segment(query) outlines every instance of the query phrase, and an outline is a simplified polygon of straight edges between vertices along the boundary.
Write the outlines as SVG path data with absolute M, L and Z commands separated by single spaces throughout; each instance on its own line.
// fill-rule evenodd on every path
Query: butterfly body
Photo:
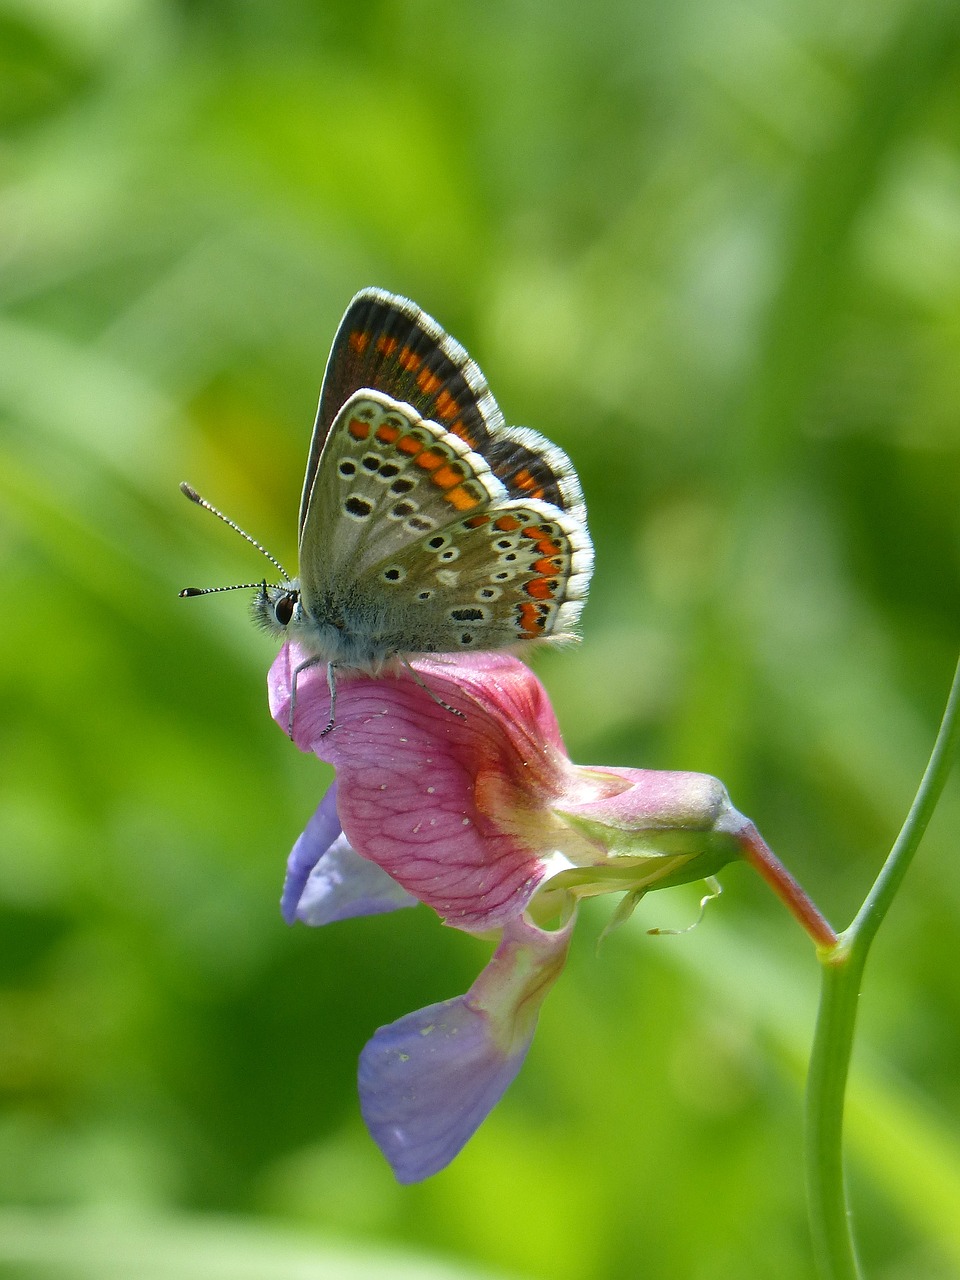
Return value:
M 253 613 L 263 626 L 299 643 L 310 660 L 379 674 L 394 659 L 416 654 L 501 649 L 527 641 L 573 639 L 592 571 L 592 552 L 580 484 L 564 452 L 532 430 L 507 426 L 479 368 L 460 345 L 410 301 L 374 288 L 356 294 L 341 321 L 326 368 L 300 506 L 299 578 L 259 590 Z

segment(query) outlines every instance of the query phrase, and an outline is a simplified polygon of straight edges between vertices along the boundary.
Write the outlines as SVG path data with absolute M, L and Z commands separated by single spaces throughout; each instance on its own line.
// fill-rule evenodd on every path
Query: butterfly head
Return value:
M 256 623 L 265 630 L 281 637 L 287 636 L 289 628 L 295 629 L 302 616 L 299 585 L 295 580 L 281 585 L 261 584 L 251 604 L 251 612 Z
M 309 593 L 306 602 L 298 579 L 289 579 L 280 584 L 261 583 L 251 604 L 251 613 L 257 625 L 282 640 L 294 643 L 313 661 L 332 662 L 372 671 L 380 669 L 387 654 L 376 644 L 372 645 L 363 628 L 355 633 L 340 613 L 317 603 Z

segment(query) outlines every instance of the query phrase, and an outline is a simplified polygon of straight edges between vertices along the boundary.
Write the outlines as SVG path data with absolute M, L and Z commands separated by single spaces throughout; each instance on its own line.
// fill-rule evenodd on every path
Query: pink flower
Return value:
M 315 924 L 424 902 L 453 927 L 498 938 L 493 957 L 466 994 L 423 1009 L 377 1031 L 360 1055 L 359 1084 L 364 1119 L 401 1182 L 415 1182 L 445 1167 L 471 1136 L 517 1074 L 529 1047 L 542 1001 L 564 966 L 578 899 L 603 893 L 622 893 L 627 910 L 648 890 L 706 878 L 760 840 L 752 824 L 735 810 L 717 778 L 693 773 L 576 766 L 568 759 L 546 691 L 528 668 L 510 655 L 493 653 L 414 661 L 416 675 L 463 716 L 453 715 L 405 670 L 375 678 L 337 671 L 336 727 L 323 737 L 331 711 L 325 666 L 308 667 L 297 677 L 295 743 L 336 767 L 337 779 L 290 855 L 282 902 L 285 919 Z M 269 672 L 271 713 L 285 731 L 288 726 L 292 674 L 304 655 L 286 644 Z

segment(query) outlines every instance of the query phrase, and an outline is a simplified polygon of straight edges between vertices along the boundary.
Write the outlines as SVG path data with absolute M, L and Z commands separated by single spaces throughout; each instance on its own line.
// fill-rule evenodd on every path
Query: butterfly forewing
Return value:
M 336 334 L 322 384 L 319 407 L 311 442 L 301 501 L 300 528 L 302 532 L 322 450 L 335 417 L 352 394 L 361 389 L 374 389 L 414 408 L 423 417 L 437 423 L 484 457 L 511 497 L 541 500 L 583 516 L 583 500 L 576 474 L 564 452 L 533 430 L 508 427 L 481 371 L 462 346 L 411 300 L 373 288 L 359 292 L 349 305 Z
M 319 407 L 310 448 L 301 503 L 300 526 L 302 530 L 320 456 L 333 421 L 350 396 L 360 389 L 378 390 L 400 402 L 413 406 L 423 417 L 435 421 L 482 454 L 490 444 L 492 433 L 503 427 L 503 418 L 478 366 L 470 358 L 464 349 L 411 301 L 375 288 L 358 292 L 347 309 L 336 334 L 322 384 Z
M 335 418 L 315 477 L 300 545 L 300 582 L 307 605 L 334 584 L 353 581 L 372 565 L 399 552 L 458 519 L 484 510 L 490 503 L 508 496 L 482 457 L 441 426 L 422 418 L 412 407 L 370 390 L 353 395 Z

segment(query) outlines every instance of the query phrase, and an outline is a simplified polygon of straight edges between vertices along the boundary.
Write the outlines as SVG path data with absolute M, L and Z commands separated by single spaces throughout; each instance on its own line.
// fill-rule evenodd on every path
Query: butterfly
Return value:
M 332 699 L 338 667 L 379 675 L 394 660 L 427 653 L 446 655 L 514 647 L 527 641 L 574 639 L 589 585 L 594 560 L 580 481 L 566 453 L 535 431 L 507 425 L 479 367 L 461 346 L 411 300 L 376 288 L 365 288 L 352 299 L 340 323 L 327 363 L 307 461 L 299 512 L 299 577 L 275 585 L 261 584 L 252 606 L 255 619 L 266 629 L 296 643 L 308 656 L 298 669 L 325 662 Z M 189 486 L 181 486 L 189 497 L 209 507 Z

